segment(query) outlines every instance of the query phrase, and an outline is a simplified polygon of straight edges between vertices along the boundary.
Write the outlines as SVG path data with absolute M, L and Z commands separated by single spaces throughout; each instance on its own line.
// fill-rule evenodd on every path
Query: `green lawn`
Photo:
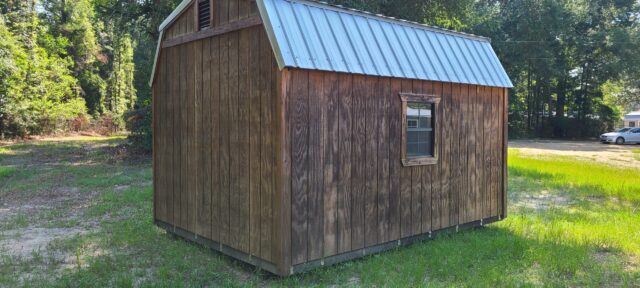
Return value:
M 0 199 L 9 199 L 9 203 L 29 203 L 49 195 L 76 195 L 79 200 L 62 197 L 49 207 L 0 218 L 0 243 L 17 236 L 8 232 L 37 227 L 56 229 L 76 229 L 80 227 L 88 231 L 50 242 L 45 248 L 30 255 L 16 256 L 0 250 L 0 286 L 104 287 L 109 286 L 196 286 L 364 286 L 488 287 L 493 286 L 585 286 L 594 287 L 611 286 L 640 287 L 640 174 L 638 170 L 621 169 L 565 158 L 531 158 L 511 149 L 509 161 L 509 217 L 485 228 L 444 235 L 433 240 L 343 264 L 281 279 L 255 269 L 212 251 L 170 236 L 152 224 L 152 199 L 150 159 L 127 159 L 118 147 L 124 139 L 117 137 L 83 141 L 47 142 L 0 147 Z

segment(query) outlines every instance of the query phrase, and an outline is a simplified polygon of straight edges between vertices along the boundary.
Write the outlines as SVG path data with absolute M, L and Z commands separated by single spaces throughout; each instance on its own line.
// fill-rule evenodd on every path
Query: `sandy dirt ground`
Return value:
M 543 156 L 547 157 L 556 155 L 561 156 L 569 156 L 584 160 L 591 161 L 621 167 L 637 168 L 640 169 L 640 161 L 637 154 L 634 155 L 633 150 L 640 151 L 640 145 L 631 144 L 627 145 L 602 144 L 596 141 L 569 141 L 547 140 L 515 140 L 509 142 L 509 148 L 518 148 L 521 153 L 534 156 Z

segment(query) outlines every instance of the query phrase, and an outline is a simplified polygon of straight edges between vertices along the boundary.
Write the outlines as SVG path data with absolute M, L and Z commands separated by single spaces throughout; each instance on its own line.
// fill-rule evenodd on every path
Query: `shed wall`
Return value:
M 291 215 L 290 219 L 291 235 L 291 264 L 295 265 L 475 221 L 505 215 L 504 200 L 506 166 L 505 123 L 506 89 L 471 85 L 400 79 L 293 69 L 282 72 L 286 96 L 287 141 L 289 166 L 284 174 L 290 175 Z M 399 96 L 400 92 L 435 94 L 443 97 L 436 114 L 439 160 L 437 165 L 403 167 L 400 160 L 402 112 Z
M 275 238 L 276 217 L 275 176 L 275 118 L 279 71 L 263 26 L 250 28 L 163 49 L 160 55 L 157 77 L 153 87 L 154 95 L 154 211 L 156 220 L 232 249 L 273 263 L 277 248 Z
M 211 14 L 213 27 L 217 27 L 238 20 L 254 16 L 259 15 L 255 1 L 249 0 L 210 0 L 212 12 Z M 197 22 L 197 5 L 193 5 L 198 1 L 194 1 L 170 26 L 166 28 L 165 40 L 167 40 L 198 31 Z

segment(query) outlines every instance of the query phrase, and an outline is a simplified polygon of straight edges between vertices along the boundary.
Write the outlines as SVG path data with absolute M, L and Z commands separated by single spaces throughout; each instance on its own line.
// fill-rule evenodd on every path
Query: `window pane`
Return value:
M 409 102 L 407 105 L 406 117 L 407 125 L 407 129 L 406 134 L 407 138 L 406 149 L 407 157 L 414 157 L 433 156 L 433 111 L 434 105 L 430 103 L 423 103 Z

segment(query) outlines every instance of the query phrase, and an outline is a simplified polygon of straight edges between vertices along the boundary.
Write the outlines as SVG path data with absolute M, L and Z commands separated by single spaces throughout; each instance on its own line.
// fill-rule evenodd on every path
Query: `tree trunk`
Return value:
M 559 82 L 557 88 L 557 96 L 555 121 L 554 130 L 554 135 L 557 137 L 565 137 L 564 124 L 565 118 L 566 92 L 566 81 L 563 77 Z

